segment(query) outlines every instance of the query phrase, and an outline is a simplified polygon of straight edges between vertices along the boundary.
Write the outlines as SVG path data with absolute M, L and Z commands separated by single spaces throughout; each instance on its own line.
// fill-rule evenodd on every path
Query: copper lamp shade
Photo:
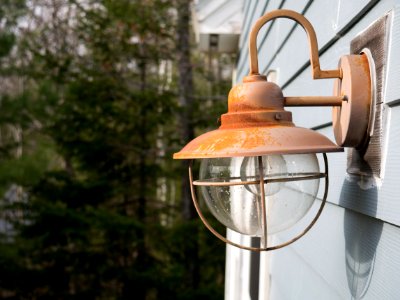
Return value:
M 179 152 L 174 154 L 174 159 L 191 159 L 246 156 L 256 156 L 272 154 L 293 154 L 334 152 L 343 151 L 343 148 L 339 147 L 324 136 L 312 130 L 295 126 L 292 121 L 292 116 L 290 112 L 284 110 L 284 98 L 281 90 L 275 83 L 267 82 L 264 76 L 250 75 L 245 78 L 242 84 L 238 84 L 231 89 L 228 99 L 228 113 L 221 115 L 221 125 L 219 129 L 201 135 L 190 142 Z

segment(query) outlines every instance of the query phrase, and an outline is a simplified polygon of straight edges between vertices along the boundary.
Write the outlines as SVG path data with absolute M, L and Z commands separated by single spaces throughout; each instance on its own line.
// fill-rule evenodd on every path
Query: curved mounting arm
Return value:
M 312 75 L 313 79 L 334 78 L 341 78 L 341 69 L 331 70 L 321 70 L 319 60 L 318 48 L 316 35 L 312 25 L 304 16 L 294 11 L 288 10 L 276 10 L 266 14 L 257 20 L 251 31 L 249 42 L 250 64 L 250 75 L 259 75 L 257 51 L 257 35 L 261 27 L 268 22 L 277 18 L 287 18 L 295 21 L 301 25 L 307 33 L 310 50 L 310 60 L 312 68 Z

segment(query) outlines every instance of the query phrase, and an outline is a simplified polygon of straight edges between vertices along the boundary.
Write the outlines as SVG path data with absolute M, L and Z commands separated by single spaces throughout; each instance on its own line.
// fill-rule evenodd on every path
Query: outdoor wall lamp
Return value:
M 189 174 L 194 205 L 202 221 L 211 232 L 224 242 L 243 249 L 258 251 L 266 251 L 278 249 L 293 243 L 309 231 L 319 217 L 326 202 L 328 187 L 328 166 L 326 152 L 342 152 L 344 147 L 362 147 L 368 139 L 368 128 L 371 116 L 371 103 L 373 96 L 370 67 L 371 61 L 367 52 L 356 55 L 345 55 L 340 58 L 338 70 L 320 70 L 317 41 L 315 32 L 311 24 L 304 16 L 289 10 L 276 10 L 261 17 L 252 28 L 249 41 L 250 63 L 250 74 L 243 79 L 243 83 L 234 86 L 229 93 L 228 104 L 228 113 L 222 115 L 219 129 L 203 134 L 187 144 L 180 152 L 174 154 L 174 159 L 190 159 Z M 335 95 L 327 97 L 284 97 L 280 88 L 275 84 L 267 81 L 265 76 L 259 74 L 258 69 L 256 38 L 261 27 L 274 18 L 289 18 L 299 23 L 307 33 L 310 50 L 310 59 L 313 79 L 337 78 L 335 85 Z M 293 124 L 291 113 L 284 110 L 284 106 L 333 106 L 333 126 L 337 146 L 324 136 L 312 130 L 298 127 Z M 319 189 L 320 179 L 325 179 L 325 189 L 320 208 L 312 221 L 301 233 L 285 243 L 271 246 L 267 245 L 267 236 L 282 231 L 291 227 L 307 214 L 316 198 Z M 213 215 L 228 228 L 240 233 L 261 238 L 261 247 L 251 247 L 234 243 L 215 231 L 202 214 L 197 200 L 195 186 Z M 193 159 L 201 159 L 199 180 L 193 180 L 192 167 Z M 318 152 L 322 154 L 324 163 L 324 171 L 320 172 L 317 156 Z

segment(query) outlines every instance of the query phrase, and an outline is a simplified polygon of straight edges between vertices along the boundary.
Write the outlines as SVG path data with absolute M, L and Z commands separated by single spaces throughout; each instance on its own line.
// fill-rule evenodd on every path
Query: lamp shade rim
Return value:
M 343 148 L 338 146 L 322 134 L 309 129 L 299 127 L 287 126 L 267 126 L 265 127 L 253 127 L 229 129 L 218 129 L 203 134 L 189 142 L 183 149 L 173 155 L 173 159 L 198 159 L 211 158 L 234 157 L 259 156 L 273 154 L 300 154 L 313 153 L 344 152 Z

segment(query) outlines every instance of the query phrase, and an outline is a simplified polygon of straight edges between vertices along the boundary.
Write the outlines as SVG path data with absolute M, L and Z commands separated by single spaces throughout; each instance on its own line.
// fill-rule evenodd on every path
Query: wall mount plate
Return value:
M 370 69 L 371 64 L 366 54 L 359 55 L 347 55 L 342 57 L 339 63 L 339 67 L 342 72 L 342 78 L 335 81 L 334 95 L 347 97 L 340 107 L 333 107 L 333 127 L 336 141 L 338 145 L 345 147 L 352 147 L 357 148 L 362 147 L 367 138 L 369 125 L 371 118 L 371 108 L 373 91 L 371 82 L 372 80 Z

